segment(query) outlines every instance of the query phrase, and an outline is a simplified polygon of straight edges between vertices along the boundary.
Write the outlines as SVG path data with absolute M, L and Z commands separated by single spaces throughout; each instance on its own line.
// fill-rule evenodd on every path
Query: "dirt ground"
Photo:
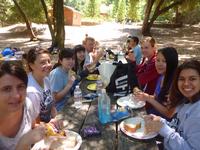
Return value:
M 140 38 L 142 37 L 141 32 L 141 25 L 136 23 L 127 25 L 128 24 L 123 24 L 113 23 L 102 23 L 101 25 L 91 26 L 65 26 L 65 43 L 66 47 L 72 47 L 77 44 L 81 44 L 81 43 L 84 38 L 86 34 L 93 37 L 100 42 L 101 46 L 105 47 L 109 47 L 114 49 L 117 47 L 122 46 L 125 41 L 128 35 L 135 35 Z M 175 28 L 171 29 L 167 28 L 152 28 L 152 35 L 156 40 L 158 44 L 158 48 L 168 45 L 175 47 L 178 51 L 181 60 L 193 57 L 196 57 L 200 59 L 200 24 L 192 26 L 185 26 L 181 28 Z M 43 25 L 33 24 L 34 29 L 36 29 L 39 41 L 30 42 L 25 29 L 26 29 L 24 24 L 16 24 L 11 26 L 0 28 L 0 49 L 3 49 L 5 47 L 16 47 L 20 48 L 26 52 L 29 48 L 35 46 L 50 47 L 51 43 L 51 39 L 49 31 L 47 25 Z

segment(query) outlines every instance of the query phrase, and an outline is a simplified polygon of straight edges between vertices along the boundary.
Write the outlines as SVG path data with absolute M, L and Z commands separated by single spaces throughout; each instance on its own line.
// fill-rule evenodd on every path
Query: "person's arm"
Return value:
M 166 149 L 175 150 L 199 150 L 200 148 L 199 140 L 200 134 L 200 121 L 196 121 L 199 120 L 200 120 L 200 118 L 199 117 L 189 116 L 191 117 L 190 119 L 188 118 L 184 120 L 182 120 L 180 121 L 185 123 L 184 124 L 181 132 L 184 132 L 181 134 L 173 129 L 169 127 L 164 119 L 161 119 L 161 122 L 163 122 L 163 125 L 159 132 L 160 135 L 164 137 L 164 144 Z
M 53 92 L 53 96 L 55 100 L 55 101 L 59 101 L 60 100 L 69 92 L 72 86 L 75 79 L 75 77 L 73 76 L 71 77 L 69 77 L 69 79 L 65 87 L 63 87 L 65 88 L 57 92 Z
M 133 62 L 135 62 L 136 61 L 135 56 L 132 50 L 131 51 L 130 50 L 126 56 L 126 59 L 128 59 Z
M 154 95 L 150 95 L 146 93 L 139 91 L 141 92 L 136 92 L 135 95 L 136 99 L 143 101 L 147 101 L 149 103 L 157 110 L 162 114 L 167 117 L 170 118 L 172 117 L 175 111 L 175 108 L 170 108 L 170 109 L 163 105 L 157 101 L 156 100 Z
M 32 145 L 44 138 L 45 134 L 45 127 L 43 126 L 39 126 L 31 130 L 22 136 L 18 143 L 17 142 L 16 150 L 30 150 Z
M 55 106 L 53 106 L 51 110 L 51 114 L 52 118 L 55 118 L 57 114 L 57 111 Z

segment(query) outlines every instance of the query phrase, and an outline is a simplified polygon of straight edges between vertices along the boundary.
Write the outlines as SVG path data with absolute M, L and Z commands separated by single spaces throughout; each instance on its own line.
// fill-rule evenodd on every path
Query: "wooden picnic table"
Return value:
M 72 130 L 80 134 L 81 129 L 82 129 L 87 126 L 92 124 L 96 124 L 100 126 L 101 132 L 101 136 L 96 137 L 92 137 L 85 139 L 83 137 L 83 141 L 80 150 L 91 150 L 95 149 L 100 150 L 113 150 L 111 149 L 120 150 L 158 150 L 155 139 L 143 140 L 139 140 L 131 138 L 122 133 L 119 128 L 119 123 L 121 122 L 117 122 L 105 125 L 101 125 L 98 119 L 97 110 L 97 100 L 91 102 L 83 103 L 82 107 L 80 109 L 76 109 L 72 107 L 73 102 L 72 98 L 71 98 L 60 113 L 59 115 L 61 115 L 64 120 L 67 129 Z M 89 81 L 85 79 L 81 82 L 81 88 L 83 92 L 83 94 L 86 94 L 92 92 L 87 90 L 87 85 L 91 83 L 94 83 L 96 81 Z M 136 116 L 141 114 L 145 114 L 145 108 L 137 110 L 131 112 L 131 116 Z M 116 101 L 117 99 L 111 95 L 110 94 L 111 102 L 112 106 L 116 106 Z

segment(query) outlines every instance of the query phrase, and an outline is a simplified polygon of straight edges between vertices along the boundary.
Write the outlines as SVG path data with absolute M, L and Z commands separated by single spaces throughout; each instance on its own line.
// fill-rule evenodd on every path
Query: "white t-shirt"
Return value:
M 33 102 L 36 107 L 38 114 L 39 116 L 40 114 L 40 120 L 45 122 L 49 122 L 51 118 L 51 110 L 54 104 L 54 102 L 51 90 L 49 78 L 47 77 L 44 78 L 44 88 L 41 87 L 37 82 L 33 76 L 32 73 L 29 73 L 28 76 L 28 82 L 27 93 L 27 97 Z
M 25 104 L 24 105 L 24 109 L 23 118 L 20 128 L 15 137 L 11 138 L 10 138 L 0 135 L 0 150 L 15 150 L 17 144 L 21 137 L 30 130 L 32 126 L 32 122 L 36 119 L 37 115 L 37 113 L 33 104 L 30 100 L 31 99 L 26 98 Z

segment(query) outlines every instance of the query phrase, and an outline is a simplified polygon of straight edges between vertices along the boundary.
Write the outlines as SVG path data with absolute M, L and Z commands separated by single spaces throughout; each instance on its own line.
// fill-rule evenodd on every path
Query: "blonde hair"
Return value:
M 85 45 L 87 41 L 91 41 L 95 42 L 95 39 L 93 37 L 89 37 L 87 33 L 85 36 L 85 38 L 82 42 L 83 45 Z
M 146 37 L 144 37 L 142 38 L 140 44 L 141 42 L 141 44 L 145 42 L 149 42 L 153 48 L 154 47 L 156 46 L 156 42 L 154 38 L 149 36 Z

